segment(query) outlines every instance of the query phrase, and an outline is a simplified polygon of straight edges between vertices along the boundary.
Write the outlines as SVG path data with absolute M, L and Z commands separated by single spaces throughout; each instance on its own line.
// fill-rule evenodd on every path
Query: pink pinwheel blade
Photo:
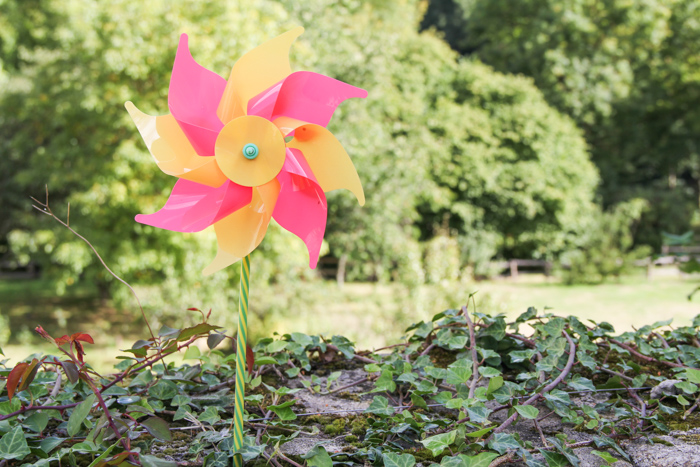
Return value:
M 335 110 L 344 100 L 355 97 L 365 98 L 368 93 L 362 89 L 320 74 L 302 71 L 293 73 L 275 85 L 250 100 L 248 106 L 248 115 L 257 115 L 272 121 L 279 117 L 287 117 L 309 123 L 326 126 L 329 122 Z
M 136 221 L 141 223 L 168 230 L 182 232 L 198 232 L 215 223 L 234 212 L 251 203 L 252 189 L 227 181 L 218 188 L 214 188 L 184 179 L 180 179 L 176 183 L 164 207 L 155 213 L 147 215 L 140 214 L 136 216 Z
M 214 156 L 214 149 L 216 138 L 223 125 L 217 114 L 217 109 L 222 95 L 226 86 L 226 80 L 217 74 L 199 65 L 193 58 L 188 47 L 188 36 L 182 33 L 176 55 L 168 93 L 168 103 L 170 111 L 196 151 L 201 156 Z
M 313 177 L 309 178 L 306 174 L 313 176 L 300 151 L 288 149 L 285 164 L 277 179 L 280 183 L 280 192 L 273 214 L 274 219 L 284 228 L 298 236 L 306 244 L 309 254 L 311 269 L 316 267 L 325 231 L 327 218 L 327 206 L 325 194 Z

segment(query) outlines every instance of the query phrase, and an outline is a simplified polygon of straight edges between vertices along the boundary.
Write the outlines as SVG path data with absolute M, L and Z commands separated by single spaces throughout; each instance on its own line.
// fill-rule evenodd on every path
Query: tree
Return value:
M 591 150 L 592 158 L 600 170 L 602 178 L 601 192 L 605 207 L 641 196 L 650 201 L 651 209 L 645 214 L 637 236 L 637 242 L 658 245 L 660 229 L 685 231 L 698 201 L 700 174 L 697 170 L 698 125 L 700 121 L 700 88 L 695 65 L 700 57 L 694 44 L 700 39 L 700 31 L 697 21 L 700 4 L 697 0 L 686 0 L 631 2 L 624 0 L 578 0 L 571 2 L 523 0 L 458 0 L 454 12 L 462 11 L 464 28 L 454 47 L 465 49 L 500 71 L 530 75 L 551 104 L 571 116 L 584 131 Z M 667 201 L 660 209 L 660 199 Z

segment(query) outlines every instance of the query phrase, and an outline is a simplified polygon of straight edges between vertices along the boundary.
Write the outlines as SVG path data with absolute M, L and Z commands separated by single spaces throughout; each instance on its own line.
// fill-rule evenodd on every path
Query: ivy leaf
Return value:
M 538 417 L 539 411 L 538 409 L 530 405 L 516 405 L 514 408 L 521 416 L 527 419 L 534 419 Z
M 156 399 L 163 400 L 169 400 L 176 396 L 178 391 L 176 384 L 170 381 L 166 380 L 161 380 L 154 385 L 148 389 L 148 394 L 152 397 Z
M 424 446 L 426 448 L 431 451 L 432 456 L 437 456 L 441 454 L 447 447 L 454 443 L 457 434 L 457 430 L 453 430 L 446 433 L 439 434 L 434 436 L 428 437 L 420 441 Z
M 496 433 L 493 437 L 493 439 L 489 442 L 488 446 L 502 455 L 509 450 L 515 450 L 520 448 L 520 444 L 518 442 L 512 434 L 502 433 Z
M 493 412 L 486 407 L 482 405 L 477 405 L 475 406 L 469 407 L 466 409 L 469 416 L 471 422 L 480 424 L 488 422 L 488 416 Z
M 496 391 L 502 387 L 504 383 L 503 377 L 499 376 L 492 378 L 489 381 L 488 388 L 487 386 L 486 394 L 490 394 Z
M 143 467 L 176 467 L 177 463 L 172 461 L 168 461 L 154 456 L 149 455 L 140 454 L 139 459 Z
M 559 453 L 558 452 L 541 450 L 540 448 L 540 452 L 544 457 L 549 467 L 569 467 L 572 465 L 568 461 L 566 457 Z
M 385 397 L 381 396 L 374 396 L 373 400 L 368 408 L 364 413 L 370 413 L 374 414 L 379 415 L 389 416 L 393 414 L 394 410 L 393 408 L 389 407 L 388 401 Z
M 575 467 L 579 467 L 580 462 L 578 458 L 575 454 L 572 449 L 564 445 L 558 438 L 546 438 L 563 456 L 565 456 L 569 463 Z
M 483 376 L 487 378 L 493 378 L 501 375 L 501 373 L 498 369 L 490 367 L 486 367 L 482 366 L 478 368 L 478 372 Z
M 489 427 L 478 430 L 473 432 L 467 433 L 465 435 L 466 437 L 477 438 L 481 437 L 493 430 L 496 427 L 494 426 L 490 427 Z
M 537 312 L 536 308 L 532 307 L 529 307 L 526 312 L 522 313 L 521 315 L 516 318 L 516 323 L 521 323 L 534 318 L 537 316 Z
M 301 333 L 297 332 L 293 332 L 291 335 L 293 341 L 299 344 L 305 348 L 312 345 L 313 344 L 313 340 L 308 335 Z
M 391 370 L 386 369 L 381 372 L 380 376 L 375 383 L 375 388 L 370 392 L 388 392 L 390 393 L 396 391 L 396 385 L 393 379 L 393 374 Z
M 73 409 L 72 413 L 68 420 L 67 431 L 70 437 L 76 436 L 83 422 L 89 413 L 96 398 L 94 394 L 90 394 L 86 399 Z
M 601 458 L 608 464 L 613 464 L 615 463 L 619 460 L 607 452 L 602 451 L 592 450 L 591 453 Z
M 456 385 L 461 383 L 462 384 L 466 383 L 472 375 L 472 371 L 471 364 L 468 360 L 464 359 L 460 359 L 448 366 L 448 370 L 447 377 L 445 381 L 447 384 L 451 384 Z
M 689 369 L 686 369 L 684 374 L 690 383 L 696 384 L 700 384 L 700 370 L 688 368 Z
M 21 427 L 16 425 L 13 429 L 0 438 L 0 459 L 10 460 L 15 459 L 20 460 L 31 453 Z
M 333 463 L 329 455 L 326 450 L 323 446 L 317 444 L 317 445 L 307 453 L 301 456 L 302 458 L 307 460 L 307 465 L 310 467 L 332 467 Z
M 488 467 L 494 459 L 496 459 L 499 455 L 495 453 L 489 452 L 484 452 L 474 456 L 458 455 L 463 462 L 463 467 Z
M 295 420 L 297 417 L 290 407 L 295 404 L 296 400 L 291 400 L 277 405 L 272 405 L 268 406 L 268 409 L 273 411 L 281 420 L 287 421 L 291 420 Z
M 415 465 L 416 461 L 414 456 L 410 454 L 404 454 L 400 455 L 395 453 L 383 453 L 384 467 L 412 467 Z
M 169 429 L 169 426 L 167 422 L 161 418 L 153 416 L 139 423 L 154 437 L 163 441 L 172 441 L 172 435 Z

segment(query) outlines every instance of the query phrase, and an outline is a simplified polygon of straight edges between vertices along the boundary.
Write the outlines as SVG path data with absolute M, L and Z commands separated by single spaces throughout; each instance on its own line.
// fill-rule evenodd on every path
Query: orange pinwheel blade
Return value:
M 194 149 L 172 115 L 167 115 L 154 117 L 146 114 L 137 109 L 133 103 L 127 102 L 125 106 L 157 164 L 164 173 L 212 187 L 220 187 L 227 179 L 218 167 L 215 157 L 200 157 Z
M 291 142 L 287 143 L 287 147 L 301 150 L 303 155 L 322 189 L 326 192 L 343 188 L 350 190 L 356 197 L 361 206 L 365 204 L 365 199 L 362 185 L 356 170 L 349 156 L 341 144 L 330 131 L 320 125 L 308 124 L 297 128 L 294 133 L 294 138 Z
M 274 179 L 264 185 L 254 188 L 251 203 L 214 224 L 219 249 L 219 253 L 212 264 L 205 269 L 205 274 L 210 274 L 235 262 L 234 258 L 242 258 L 251 253 L 262 241 L 266 233 L 280 190 L 280 183 Z
M 225 124 L 234 118 L 247 114 L 248 101 L 255 96 L 288 76 L 291 72 L 289 61 L 289 52 L 291 45 L 304 31 L 304 27 L 297 27 L 257 47 L 244 55 L 235 63 L 220 102 L 217 113 L 221 121 Z

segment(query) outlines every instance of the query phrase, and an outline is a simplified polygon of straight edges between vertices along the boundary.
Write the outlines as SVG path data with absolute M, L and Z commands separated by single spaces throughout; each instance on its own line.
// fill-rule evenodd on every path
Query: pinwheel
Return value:
M 239 335 L 237 347 L 236 395 L 234 419 L 234 447 L 241 449 L 242 433 L 250 254 L 263 240 L 271 219 L 303 240 L 308 249 L 310 268 L 316 267 L 326 226 L 327 214 L 326 192 L 341 188 L 349 189 L 363 206 L 364 193 L 354 165 L 338 140 L 325 128 L 337 107 L 347 98 L 367 96 L 366 91 L 326 76 L 310 72 L 291 72 L 288 56 L 291 45 L 304 29 L 295 28 L 261 45 L 244 55 L 234 64 L 228 81 L 197 63 L 189 51 L 187 34 L 181 36 L 174 62 L 168 94 L 169 114 L 155 117 L 141 112 L 129 101 L 126 107 L 154 159 L 164 173 L 179 177 L 165 206 L 155 213 L 135 216 L 138 222 L 173 231 L 196 232 L 213 225 L 217 238 L 218 252 L 212 263 L 203 272 L 207 276 L 242 259 L 239 307 Z M 236 464 L 241 465 L 241 457 L 236 455 Z
M 235 63 L 228 81 L 196 63 L 189 52 L 187 35 L 182 34 L 175 59 L 168 95 L 169 115 L 153 117 L 141 112 L 129 101 L 126 107 L 157 164 L 165 173 L 179 177 L 165 206 L 156 213 L 136 216 L 138 222 L 174 231 L 197 232 L 213 225 L 217 236 L 218 252 L 214 260 L 203 272 L 208 275 L 236 262 L 253 251 L 262 241 L 271 218 L 304 241 L 309 251 L 311 269 L 316 267 L 326 224 L 327 209 L 325 192 L 346 187 L 364 204 L 364 193 L 354 165 L 338 140 L 325 128 L 337 107 L 350 97 L 366 97 L 366 91 L 326 76 L 310 72 L 291 72 L 288 56 L 290 45 L 303 31 L 301 27 L 281 35 L 247 53 Z

